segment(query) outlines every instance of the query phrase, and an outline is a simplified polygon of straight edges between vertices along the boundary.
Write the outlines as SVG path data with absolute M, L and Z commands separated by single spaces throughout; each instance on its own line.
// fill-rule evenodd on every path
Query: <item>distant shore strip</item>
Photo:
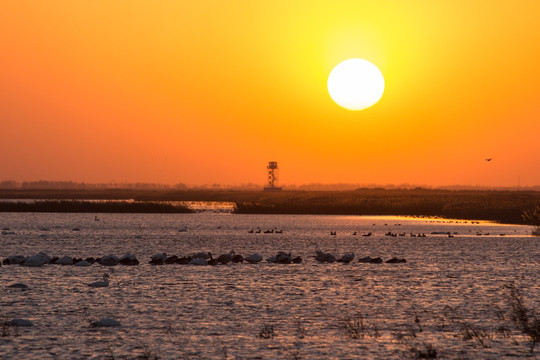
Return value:
M 163 202 L 139 201 L 108 201 L 110 200 L 96 201 L 66 200 L 38 200 L 31 202 L 2 202 L 0 199 L 0 212 L 32 212 L 55 213 L 192 213 L 194 211 L 185 206 Z
M 197 211 L 181 203 L 190 201 L 207 202 L 227 202 L 235 204 L 234 214 L 278 214 L 388 216 L 419 216 L 474 220 L 484 220 L 510 224 L 532 224 L 522 215 L 540 206 L 540 191 L 502 191 L 485 190 L 476 191 L 466 190 L 398 189 L 365 189 L 351 191 L 286 191 L 273 193 L 258 191 L 228 191 L 224 190 L 208 191 L 160 191 L 156 190 L 138 191 L 124 189 L 87 191 L 15 190 L 0 190 L 0 212 L 75 212 L 118 213 L 188 213 Z M 6 199 L 35 199 L 34 203 L 29 201 L 14 202 Z

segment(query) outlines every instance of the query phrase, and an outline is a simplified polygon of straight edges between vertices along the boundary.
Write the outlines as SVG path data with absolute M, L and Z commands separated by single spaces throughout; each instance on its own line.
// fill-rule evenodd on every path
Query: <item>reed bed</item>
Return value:
M 125 201 L 94 201 L 62 200 L 48 200 L 29 202 L 0 202 L 0 212 L 43 212 L 66 213 L 190 213 L 193 211 L 184 206 L 165 203 L 153 202 L 145 202 L 139 201 L 135 202 Z
M 135 204 L 95 205 L 115 212 L 182 212 L 171 206 L 159 202 L 174 201 L 205 201 L 232 202 L 236 204 L 236 214 L 304 214 L 327 215 L 383 215 L 434 216 L 450 218 L 485 220 L 516 224 L 531 224 L 530 219 L 521 215 L 525 214 L 534 214 L 534 210 L 540 205 L 540 191 L 467 190 L 409 189 L 369 189 L 365 188 L 352 191 L 285 191 L 279 192 L 212 190 L 184 190 L 180 191 L 164 190 L 124 190 L 120 189 L 108 190 L 0 190 L 0 198 L 9 199 L 58 199 L 135 200 Z M 91 205 L 59 202 L 54 204 L 60 211 L 69 212 L 73 209 L 92 206 Z M 17 210 L 3 210 L 11 207 L 2 204 L 0 211 L 27 211 L 24 205 L 18 205 Z M 34 205 L 36 209 L 54 205 L 49 203 Z M 122 210 L 114 211 L 115 207 Z M 67 210 L 60 210 L 63 206 Z

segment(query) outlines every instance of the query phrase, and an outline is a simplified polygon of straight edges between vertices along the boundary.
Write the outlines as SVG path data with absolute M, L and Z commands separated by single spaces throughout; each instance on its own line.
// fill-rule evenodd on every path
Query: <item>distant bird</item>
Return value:
M 493 158 L 486 158 L 485 161 L 489 162 L 493 160 Z
M 88 286 L 93 287 L 108 287 L 109 285 L 109 277 L 110 277 L 108 273 L 104 273 L 102 281 L 98 281 L 88 284 Z

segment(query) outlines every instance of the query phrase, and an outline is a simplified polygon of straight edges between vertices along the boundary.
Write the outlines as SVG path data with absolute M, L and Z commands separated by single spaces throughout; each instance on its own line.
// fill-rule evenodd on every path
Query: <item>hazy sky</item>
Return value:
M 237 1 L 1 0 L 0 7 L 0 180 L 68 180 L 90 182 L 145 182 L 203 184 L 264 183 L 266 162 L 278 160 L 282 183 L 359 183 L 439 185 L 461 184 L 503 186 L 526 185 L 540 185 L 540 1 L 455 0 L 441 1 L 281 1 Z M 337 106 L 328 95 L 326 82 L 331 69 L 345 58 L 365 58 L 379 67 L 387 84 L 381 102 L 366 110 L 353 112 Z

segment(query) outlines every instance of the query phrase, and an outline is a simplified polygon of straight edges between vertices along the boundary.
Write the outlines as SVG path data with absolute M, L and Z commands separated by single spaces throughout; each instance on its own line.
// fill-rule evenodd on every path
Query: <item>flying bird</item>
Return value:
M 494 159 L 492 158 L 486 158 L 485 160 L 489 162 Z

